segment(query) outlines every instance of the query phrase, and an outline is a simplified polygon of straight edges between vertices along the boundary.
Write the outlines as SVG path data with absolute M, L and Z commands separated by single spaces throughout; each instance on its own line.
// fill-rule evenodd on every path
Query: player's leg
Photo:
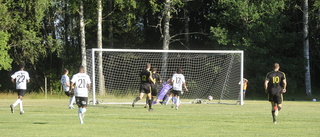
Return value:
M 84 121 L 84 117 L 85 113 L 87 110 L 88 97 L 81 97 L 81 103 L 82 109 L 81 116 L 83 121 Z
M 275 125 L 276 123 L 276 119 L 277 113 L 276 115 L 277 108 L 277 104 L 273 102 L 271 102 L 272 111 L 270 112 L 272 112 L 273 122 Z
M 282 108 L 283 96 L 283 95 L 284 94 L 280 94 L 280 96 L 278 98 L 278 103 L 277 108 L 278 106 L 278 110 L 279 112 Z
M 22 102 L 23 102 L 23 98 L 26 92 L 26 90 L 20 90 L 18 96 L 19 94 L 20 104 L 19 102 L 20 114 L 22 115 L 24 112 Z
M 18 105 L 22 100 L 20 98 L 20 90 L 17 90 L 18 94 L 18 98 L 14 103 L 10 105 L 11 111 L 13 114 L 14 112 L 14 107 Z
M 80 124 L 83 124 L 82 112 L 82 108 L 81 101 L 80 97 L 75 97 L 76 103 L 78 107 L 78 115 L 80 122 Z
M 176 110 L 178 110 L 178 108 L 180 105 L 180 97 L 182 94 L 179 90 L 177 93 L 177 96 L 176 100 L 177 98 L 176 103 Z
M 173 93 L 171 91 L 168 97 L 167 96 L 165 103 L 163 104 L 167 105 L 172 98 L 173 97 Z
M 144 85 L 141 84 L 140 87 L 140 92 L 139 96 L 134 99 L 132 105 L 132 107 L 134 107 L 136 102 L 142 99 L 144 95 L 145 92 Z
M 151 93 L 148 93 L 147 95 L 149 108 L 148 111 L 153 111 L 152 106 L 152 97 Z
M 23 100 L 23 96 L 20 96 L 20 100 L 21 100 L 19 104 L 20 113 L 21 115 L 24 114 L 23 105 L 22 104 Z
M 74 91 L 73 90 L 69 92 L 69 98 L 70 96 L 69 103 L 69 109 L 74 109 L 73 104 L 75 101 Z

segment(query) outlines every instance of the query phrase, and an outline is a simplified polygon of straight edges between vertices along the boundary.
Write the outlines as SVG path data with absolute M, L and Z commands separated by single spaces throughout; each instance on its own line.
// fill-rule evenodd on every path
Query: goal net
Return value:
M 135 97 L 139 95 L 140 80 L 139 76 L 140 72 L 145 68 L 146 63 L 151 63 L 152 67 L 158 68 L 157 73 L 159 73 L 163 81 L 165 81 L 173 75 L 178 68 L 182 68 L 186 81 L 189 92 L 184 92 L 181 98 L 191 100 L 200 99 L 207 102 L 214 103 L 243 104 L 242 95 L 243 59 L 243 51 L 223 51 L 209 50 L 205 51 L 195 50 L 142 50 L 120 49 L 91 49 L 87 51 L 87 73 L 92 77 L 92 89 L 93 105 L 96 101 L 96 95 L 110 96 L 122 98 L 126 96 Z M 210 101 L 207 100 L 208 96 L 212 96 L 214 100 Z

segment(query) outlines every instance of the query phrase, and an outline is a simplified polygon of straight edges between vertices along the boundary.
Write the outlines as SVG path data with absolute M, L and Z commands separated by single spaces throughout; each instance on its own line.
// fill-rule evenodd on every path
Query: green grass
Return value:
M 139 104 L 134 108 L 129 105 L 104 105 L 88 106 L 87 112 L 85 118 L 85 124 L 80 125 L 77 114 L 77 109 L 69 110 L 67 104 L 68 100 L 66 96 L 65 99 L 24 99 L 24 106 L 25 114 L 21 115 L 17 106 L 13 115 L 10 111 L 9 105 L 15 101 L 15 99 L 1 99 L 0 108 L 0 136 L 4 137 L 21 136 L 19 137 L 28 136 L 32 137 L 41 136 L 55 136 L 59 137 L 78 136 L 88 137 L 95 136 L 122 137 L 133 137 L 137 136 L 142 137 L 175 137 L 179 136 L 196 137 L 223 136 L 229 137 L 232 136 L 241 136 L 245 137 L 256 136 L 293 136 L 302 137 L 319 136 L 320 110 L 320 102 L 300 102 L 288 101 L 284 102 L 283 107 L 277 119 L 278 124 L 273 124 L 270 109 L 270 104 L 266 101 L 246 101 L 244 106 L 234 105 L 212 104 L 183 104 L 178 111 L 170 108 L 169 106 L 162 106 L 158 105 L 154 106 L 155 112 L 149 112 Z M 130 100 L 124 100 L 129 102 Z

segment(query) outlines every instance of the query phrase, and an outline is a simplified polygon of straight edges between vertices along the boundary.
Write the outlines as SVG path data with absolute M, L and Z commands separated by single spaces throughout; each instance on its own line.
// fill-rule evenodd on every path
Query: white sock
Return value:
M 70 96 L 69 102 L 69 106 L 73 106 L 73 102 L 75 101 L 75 96 L 71 97 Z
M 176 103 L 177 106 L 180 106 L 180 98 L 177 98 Z
M 84 114 L 86 112 L 86 108 L 82 108 L 82 113 Z
M 177 104 L 177 98 L 175 97 L 173 97 L 173 104 Z
M 19 104 L 20 110 L 21 113 L 23 110 L 22 99 Z
M 82 108 L 79 108 L 78 111 L 78 115 L 80 122 L 80 124 L 83 124 L 83 116 L 81 112 L 82 112 Z
M 14 102 L 13 107 L 14 107 L 20 103 L 21 101 L 22 100 L 18 99 Z
M 167 103 L 173 98 L 169 96 L 166 100 L 165 103 L 165 105 L 169 104 Z

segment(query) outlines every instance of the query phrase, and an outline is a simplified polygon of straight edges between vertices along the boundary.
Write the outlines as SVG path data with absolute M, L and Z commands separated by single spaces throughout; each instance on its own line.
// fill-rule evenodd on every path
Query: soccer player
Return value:
M 167 93 L 172 87 L 171 83 L 171 79 L 168 79 L 167 82 L 164 82 L 163 85 L 162 89 L 161 89 L 158 97 L 156 101 L 153 102 L 153 104 L 156 104 L 160 102 L 161 99 L 162 101 L 165 97 Z
M 182 89 L 182 85 L 185 89 L 185 91 L 188 91 L 185 81 L 185 78 L 183 74 L 182 73 L 183 70 L 180 68 L 178 68 L 177 71 L 177 73 L 172 76 L 172 81 L 173 85 L 172 92 L 174 96 L 173 99 L 173 101 L 176 106 L 176 110 L 178 110 L 178 108 L 180 105 L 180 97 L 182 94 L 183 90 Z
M 152 97 L 151 93 L 152 91 L 151 87 L 151 83 L 155 83 L 152 77 L 152 75 L 150 71 L 149 71 L 151 67 L 151 64 L 147 63 L 146 66 L 145 70 L 141 71 L 140 76 L 141 81 L 140 88 L 140 92 L 139 97 L 138 97 L 133 101 L 132 106 L 133 108 L 135 105 L 135 103 L 143 98 L 144 94 L 147 94 L 148 98 L 148 103 L 149 107 L 148 111 L 153 111 L 152 106 Z
M 86 111 L 88 100 L 88 92 L 90 91 L 91 85 L 91 81 L 89 76 L 85 73 L 84 72 L 84 68 L 85 67 L 81 66 L 79 68 L 79 73 L 78 73 L 74 75 L 73 76 L 71 80 L 71 89 L 74 89 L 75 95 L 76 103 L 78 106 L 78 115 L 80 120 L 80 124 L 83 124 L 84 122 L 84 114 Z M 75 88 L 74 86 L 75 83 Z
M 244 78 L 243 79 L 243 99 L 245 99 L 246 90 L 247 88 L 248 80 Z
M 18 93 L 18 99 L 13 103 L 15 104 L 10 105 L 11 111 L 13 114 L 14 112 L 14 107 L 19 104 L 20 112 L 21 116 L 24 113 L 23 108 L 22 102 L 25 92 L 26 94 L 27 86 L 27 81 L 29 84 L 30 80 L 29 74 L 28 72 L 24 70 L 24 63 L 19 64 L 20 70 L 16 72 L 11 76 L 13 84 L 15 81 L 16 83 L 16 89 Z
M 70 97 L 69 102 L 69 109 L 74 109 L 73 104 L 74 100 L 75 102 L 75 97 L 73 92 L 70 89 L 70 80 L 68 74 L 69 73 L 68 69 L 64 69 L 64 75 L 62 75 L 60 83 L 62 84 L 63 88 L 64 91 L 67 96 Z
M 264 84 L 265 91 L 268 95 L 269 101 L 271 102 L 272 110 L 272 115 L 274 124 L 276 124 L 276 116 L 278 115 L 278 111 L 280 111 L 282 107 L 283 96 L 282 94 L 286 92 L 286 85 L 287 87 L 286 77 L 284 72 L 279 71 L 280 65 L 277 63 L 275 63 L 274 66 L 274 70 L 268 73 L 267 72 L 266 78 Z
M 160 76 L 157 72 L 156 74 L 157 70 L 157 68 L 152 68 L 151 70 L 152 78 L 155 83 L 153 83 L 155 84 L 151 83 L 152 94 L 151 92 L 152 97 L 152 101 L 153 101 L 155 96 L 157 96 L 157 90 L 160 85 L 161 85 L 162 81 Z M 148 103 L 148 98 L 146 98 L 146 103 L 145 108 L 147 107 Z

